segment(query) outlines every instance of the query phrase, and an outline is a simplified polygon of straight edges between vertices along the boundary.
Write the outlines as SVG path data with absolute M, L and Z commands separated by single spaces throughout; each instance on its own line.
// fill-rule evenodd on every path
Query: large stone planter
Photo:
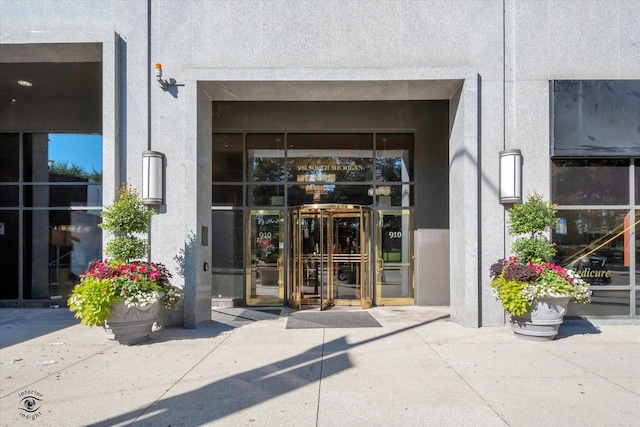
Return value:
M 563 321 L 570 297 L 539 297 L 533 303 L 529 312 L 522 316 L 515 316 L 511 315 L 511 326 L 514 333 L 517 337 L 527 340 L 534 341 L 546 341 L 553 340 L 558 333 L 558 330 Z
M 124 302 L 121 300 L 112 305 L 110 314 L 105 321 L 104 326 L 106 339 L 115 340 L 121 344 L 130 345 L 142 343 L 148 340 L 152 331 L 153 324 L 157 321 L 160 307 L 160 301 L 158 300 L 144 306 L 137 306 L 127 307 Z

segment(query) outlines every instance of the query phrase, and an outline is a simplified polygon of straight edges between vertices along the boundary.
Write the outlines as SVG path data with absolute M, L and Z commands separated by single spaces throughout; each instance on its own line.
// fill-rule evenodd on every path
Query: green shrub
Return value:
M 118 200 L 101 212 L 102 222 L 99 226 L 115 237 L 106 244 L 105 252 L 108 257 L 126 262 L 144 257 L 148 254 L 149 246 L 146 239 L 137 236 L 136 234 L 149 232 L 151 219 L 155 212 L 143 204 L 136 190 L 128 186 L 123 186 L 118 193 Z
M 549 241 L 545 234 L 552 228 L 556 226 L 557 221 L 555 205 L 549 201 L 544 201 L 540 194 L 534 193 L 523 203 L 514 205 L 509 211 L 509 234 L 514 237 L 519 236 L 512 246 L 512 251 L 521 263 L 534 262 L 549 261 L 555 256 L 556 251 L 553 245 Z

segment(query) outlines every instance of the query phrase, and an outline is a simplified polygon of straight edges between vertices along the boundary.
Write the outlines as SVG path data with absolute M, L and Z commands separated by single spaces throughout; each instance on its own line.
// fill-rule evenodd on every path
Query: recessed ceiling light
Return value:
M 31 82 L 24 80 L 18 80 L 17 83 L 22 86 L 29 87 L 31 87 L 33 85 L 32 82 Z

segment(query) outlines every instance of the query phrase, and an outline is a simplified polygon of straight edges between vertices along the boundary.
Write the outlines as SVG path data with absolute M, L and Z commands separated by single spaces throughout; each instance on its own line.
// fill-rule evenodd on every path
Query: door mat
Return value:
M 353 328 L 382 327 L 368 312 L 341 312 L 323 311 L 321 312 L 299 312 L 291 313 L 288 317 L 286 328 L 291 329 L 330 328 Z

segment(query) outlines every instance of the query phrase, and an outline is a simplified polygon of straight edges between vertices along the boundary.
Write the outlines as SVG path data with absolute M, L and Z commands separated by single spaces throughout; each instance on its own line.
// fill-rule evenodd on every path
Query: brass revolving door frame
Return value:
M 289 208 L 289 219 L 291 223 L 288 282 L 288 300 L 289 306 L 296 309 L 318 307 L 323 310 L 336 305 L 349 305 L 364 308 L 371 308 L 373 297 L 373 269 L 371 264 L 373 245 L 373 209 L 357 205 L 315 204 Z

